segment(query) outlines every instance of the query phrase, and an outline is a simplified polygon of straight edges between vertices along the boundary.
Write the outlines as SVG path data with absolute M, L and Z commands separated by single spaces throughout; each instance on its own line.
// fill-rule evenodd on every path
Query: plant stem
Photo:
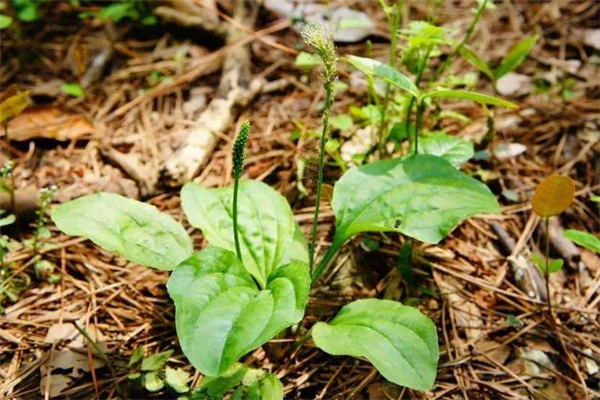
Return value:
M 391 36 L 389 54 L 389 63 L 391 67 L 395 68 L 396 62 L 397 32 L 402 16 L 402 9 L 404 0 L 397 0 L 394 16 L 390 24 Z M 385 145 L 387 137 L 384 133 L 385 128 L 387 125 L 386 117 L 391 89 L 391 84 L 386 83 L 384 100 L 380 108 L 380 123 L 378 129 L 379 147 L 380 157 L 385 149 Z
M 233 218 L 234 244 L 235 243 L 236 254 L 239 260 L 242 260 L 242 256 L 239 238 L 238 219 L 238 202 L 239 182 L 239 178 L 234 178 L 233 197 L 233 210 L 232 214 Z
M 483 0 L 480 4 L 472 21 L 468 29 L 463 38 L 459 43 L 453 50 L 449 56 L 443 61 L 435 72 L 432 80 L 435 81 L 443 74 L 448 66 L 449 66 L 465 44 L 469 42 L 474 32 L 476 26 L 479 21 L 484 10 L 487 4 L 488 0 Z
M 333 81 L 329 85 L 326 81 L 325 86 L 326 96 L 322 119 L 323 125 L 321 136 L 318 170 L 318 176 L 316 192 L 315 209 L 313 220 L 311 239 L 311 243 L 309 251 L 309 266 L 311 271 L 314 264 L 316 242 L 318 227 L 318 223 L 322 191 L 325 151 L 325 147 L 328 137 L 328 130 L 330 111 L 333 101 L 334 94 Z
M 415 85 L 418 87 L 422 80 L 423 75 L 432 49 L 432 46 L 429 46 L 420 66 L 415 79 Z M 407 108 L 405 120 L 405 128 L 406 134 L 410 137 L 410 124 L 412 109 L 416 100 L 417 100 L 415 96 L 411 96 L 411 98 Z
M 419 133 L 422 122 L 422 117 L 424 109 L 424 104 L 422 100 L 418 103 L 417 109 L 416 122 L 415 126 L 414 143 L 414 153 L 418 155 L 418 141 Z
M 312 272 L 311 279 L 312 283 L 314 284 L 322 274 L 322 273 L 328 269 L 333 258 L 337 253 L 341 247 L 344 243 L 344 241 L 335 240 L 328 249 L 324 256 L 320 261 L 316 269 Z
M 552 324 L 554 324 L 554 319 L 553 315 L 551 298 L 550 289 L 550 284 L 549 280 L 550 276 L 549 269 L 549 256 L 550 242 L 549 217 L 546 217 L 545 220 L 546 238 L 545 249 L 545 267 L 544 276 L 546 285 L 547 299 L 548 310 L 551 318 Z

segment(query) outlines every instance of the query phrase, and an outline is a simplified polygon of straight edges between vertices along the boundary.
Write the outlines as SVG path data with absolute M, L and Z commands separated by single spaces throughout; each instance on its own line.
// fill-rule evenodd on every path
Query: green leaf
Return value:
M 75 83 L 64 83 L 61 87 L 61 91 L 64 93 L 74 97 L 84 97 L 85 95 L 85 91 L 79 84 Z
M 344 307 L 330 323 L 318 322 L 313 328 L 313 338 L 317 347 L 332 355 L 346 355 L 358 357 L 366 357 L 385 378 L 396 384 L 419 390 L 432 389 L 435 379 L 439 354 L 436 329 L 434 323 L 417 309 L 390 300 L 367 299 L 356 301 Z
M 399 71 L 389 65 L 373 59 L 349 55 L 346 59 L 349 63 L 369 77 L 376 77 L 381 79 L 406 91 L 414 96 L 419 96 L 419 90 L 411 80 Z
M 351 169 L 342 176 L 335 186 L 333 196 L 332 205 L 336 220 L 336 230 L 334 240 L 339 245 L 355 234 L 368 231 L 399 232 L 429 243 L 438 243 L 458 224 L 464 219 L 477 214 L 486 213 L 499 213 L 500 209 L 495 197 L 485 185 L 455 169 L 450 163 L 440 157 L 419 154 L 403 159 L 384 160 Z
M 240 182 L 238 204 L 238 224 L 243 264 L 263 288 L 271 272 L 280 266 L 290 248 L 294 235 L 295 223 L 291 209 L 286 199 L 269 186 L 259 181 L 246 180 Z M 232 208 L 233 188 L 208 189 L 194 183 L 188 183 L 183 188 L 181 194 L 183 209 L 191 225 L 202 230 L 209 243 L 235 252 L 233 231 Z
M 267 373 L 263 379 L 258 382 L 260 390 L 260 400 L 283 400 L 283 396 L 284 394 L 283 390 L 283 386 L 280 380 L 273 374 Z
M 128 367 L 131 368 L 141 360 L 143 356 L 143 348 L 141 347 L 137 347 L 132 354 L 128 363 Z
M 471 49 L 467 46 L 462 46 L 460 49 L 460 55 L 464 58 L 471 64 L 480 71 L 486 75 L 491 79 L 494 80 L 494 74 L 490 67 L 489 67 L 488 63 L 483 60 Z
M 169 387 L 178 393 L 184 393 L 189 391 L 189 387 L 187 383 L 190 379 L 190 374 L 180 368 L 174 369 L 167 367 L 165 371 L 165 381 Z
M 144 375 L 144 387 L 150 392 L 155 392 L 159 391 L 164 388 L 164 383 L 162 379 L 160 379 L 160 378 L 157 371 L 153 371 L 148 373 Z
M 536 253 L 532 253 L 531 258 L 532 262 L 536 265 L 541 272 L 544 273 L 546 269 L 546 262 L 544 257 Z M 558 271 L 563 267 L 564 261 L 563 259 L 549 259 L 548 269 L 549 273 L 554 273 Z
M 208 376 L 203 378 L 200 384 L 194 392 L 192 398 L 198 398 L 214 400 L 222 400 L 231 390 L 236 389 L 232 399 L 237 398 L 265 400 L 283 400 L 283 386 L 276 376 L 263 370 L 251 368 L 241 363 L 235 363 L 226 371 L 221 375 L 217 377 Z
M 6 15 L 0 14 L 0 30 L 7 28 L 11 26 L 13 21 L 12 17 Z
M 471 142 L 460 138 L 448 135 L 443 132 L 436 132 L 419 140 L 418 145 L 418 149 L 420 153 L 438 156 L 450 162 L 454 167 L 458 168 L 467 161 L 474 156 L 474 147 Z
M 351 129 L 353 125 L 353 120 L 351 116 L 347 114 L 341 114 L 330 118 L 330 126 L 335 129 L 341 130 L 342 131 L 346 131 Z
M 564 232 L 565 237 L 572 241 L 578 245 L 585 248 L 589 250 L 600 254 L 600 239 L 593 235 L 584 231 L 576 230 L 569 229 Z
M 297 56 L 294 65 L 298 67 L 307 69 L 311 69 L 317 66 L 323 65 L 322 59 L 317 55 L 302 51 Z
M 160 212 L 154 206 L 133 200 L 111 193 L 97 193 L 68 202 L 57 207 L 51 212 L 51 217 L 61 231 L 69 235 L 82 236 L 89 239 L 107 251 L 114 251 L 129 260 L 140 264 L 163 270 L 170 270 L 190 255 L 192 251 L 192 242 L 183 227 L 170 216 Z
M 510 108 L 518 108 L 518 105 L 509 101 L 492 96 L 480 93 L 462 90 L 454 90 L 441 89 L 428 93 L 425 97 L 438 98 L 454 98 L 474 101 L 482 104 Z
M 495 79 L 498 79 L 517 68 L 525 59 L 535 45 L 538 39 L 537 34 L 526 38 L 517 43 L 504 58 L 494 72 Z
M 16 218 L 14 214 L 10 214 L 6 216 L 1 218 L 0 219 L 0 227 L 2 227 L 10 225 L 16 221 Z
M 163 367 L 164 365 L 174 352 L 171 350 L 166 351 L 154 354 L 146 358 L 142 361 L 141 370 L 144 371 L 155 371 Z
M 310 279 L 307 265 L 296 261 L 278 268 L 269 275 L 265 290 L 259 290 L 251 276 L 233 252 L 214 246 L 210 246 L 200 252 L 194 253 L 189 259 L 181 263 L 172 273 L 167 285 L 168 291 L 176 306 L 176 324 L 179 340 L 184 353 L 193 365 L 205 375 L 213 376 L 223 373 L 242 356 L 265 343 L 279 332 L 302 319 L 308 296 L 310 285 Z

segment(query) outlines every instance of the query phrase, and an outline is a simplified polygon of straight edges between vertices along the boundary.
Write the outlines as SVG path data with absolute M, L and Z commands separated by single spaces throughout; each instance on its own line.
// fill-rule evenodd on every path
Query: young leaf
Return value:
M 566 176 L 556 175 L 552 175 L 543 181 L 537 187 L 532 200 L 532 207 L 534 212 L 541 217 L 545 218 L 557 215 L 567 209 L 573 200 L 574 196 L 574 186 L 572 180 Z
M 531 50 L 535 45 L 538 39 L 538 35 L 533 35 L 522 40 L 515 45 L 504 58 L 494 72 L 495 79 L 498 79 L 517 68 L 525 59 Z
M 64 83 L 61 87 L 61 91 L 64 93 L 74 97 L 84 97 L 85 95 L 85 90 L 79 84 L 75 83 Z
M 113 251 L 121 255 L 128 260 L 151 267 L 164 270 L 171 270 L 192 253 L 192 242 L 184 228 L 170 216 L 161 212 L 153 206 L 112 193 L 98 193 L 76 199 L 56 207 L 51 213 L 51 217 L 61 231 L 69 235 L 86 237 L 107 251 Z
M 391 66 L 373 59 L 349 55 L 346 59 L 349 63 L 369 77 L 376 77 L 381 79 L 406 91 L 414 96 L 419 96 L 419 90 L 410 79 Z
M 164 384 L 163 380 L 159 377 L 157 370 L 152 372 L 146 373 L 144 376 L 144 387 L 150 392 L 156 392 L 164 388 Z
M 536 253 L 532 253 L 531 258 L 532 262 L 536 265 L 541 272 L 544 273 L 546 269 L 546 261 L 544 257 Z M 564 261 L 563 259 L 550 259 L 548 265 L 548 273 L 555 273 L 563 267 Z
M 433 98 L 454 98 L 474 101 L 482 104 L 510 108 L 518 108 L 518 105 L 509 101 L 492 96 L 480 93 L 462 90 L 454 90 L 440 89 L 429 93 L 425 96 Z
M 310 278 L 307 265 L 299 262 L 293 262 L 278 268 L 269 275 L 265 290 L 259 290 L 251 276 L 234 253 L 228 250 L 210 245 L 206 250 L 195 253 L 187 260 L 178 265 L 171 275 L 167 285 L 168 291 L 176 306 L 176 327 L 182 350 L 193 365 L 205 375 L 214 376 L 223 373 L 241 357 L 250 351 L 262 345 L 285 328 L 301 320 L 303 316 L 310 286 Z
M 142 361 L 141 370 L 144 371 L 155 371 L 163 367 L 169 358 L 174 352 L 171 350 L 166 351 L 154 354 L 146 358 Z
M 419 390 L 432 389 L 435 379 L 439 354 L 436 329 L 434 323 L 417 309 L 389 300 L 368 299 L 356 301 L 344 307 L 330 323 L 318 322 L 313 328 L 313 338 L 317 347 L 332 355 L 346 355 L 358 357 L 366 357 L 385 378 L 396 384 Z
M 7 28 L 11 26 L 13 21 L 12 17 L 6 15 L 0 14 L 0 30 Z
M 467 161 L 474 156 L 474 147 L 471 142 L 460 138 L 448 135 L 443 132 L 436 132 L 429 136 L 423 138 L 419 140 L 419 153 L 434 155 L 442 158 L 451 163 L 454 167 L 458 168 Z
M 593 235 L 584 231 L 576 230 L 569 229 L 564 232 L 565 237 L 572 241 L 578 245 L 592 251 L 596 252 L 600 254 L 600 239 Z
M 229 392 L 237 387 L 236 394 L 245 391 L 249 392 L 247 396 L 242 398 L 249 400 L 251 399 L 264 400 L 283 400 L 283 386 L 276 376 L 263 370 L 255 369 L 240 363 L 234 363 L 230 368 L 218 377 L 205 376 L 192 395 L 194 399 L 199 398 L 203 399 L 218 400 L 223 399 Z M 233 396 L 230 398 L 234 399 L 237 397 Z
M 259 181 L 244 180 L 239 183 L 238 225 L 243 264 L 261 286 L 265 287 L 267 279 L 272 271 L 279 267 L 290 248 L 293 239 L 295 223 L 291 209 L 286 199 L 269 186 Z M 181 196 L 183 209 L 191 225 L 201 230 L 210 244 L 235 251 L 232 215 L 232 188 L 208 189 L 194 183 L 188 183 L 182 189 Z
M 494 80 L 494 74 L 488 64 L 488 63 L 483 60 L 472 50 L 468 46 L 464 45 L 460 48 L 460 55 L 464 58 L 476 68 L 480 71 L 487 75 L 490 79 Z
M 190 380 L 190 376 L 187 372 L 180 368 L 174 369 L 167 367 L 165 371 L 165 381 L 169 387 L 171 387 L 175 392 L 180 393 L 184 393 L 189 391 L 188 382 Z
M 142 360 L 143 354 L 143 347 L 137 347 L 132 354 L 129 361 L 127 366 L 130 368 L 134 366 L 136 364 L 141 360 Z
M 368 231 L 400 232 L 425 242 L 438 243 L 463 219 L 481 213 L 499 213 L 500 209 L 495 197 L 485 185 L 455 169 L 450 163 L 440 157 L 419 154 L 402 159 L 385 160 L 350 169 L 335 185 L 332 204 L 336 220 L 335 242 L 342 243 L 355 234 Z

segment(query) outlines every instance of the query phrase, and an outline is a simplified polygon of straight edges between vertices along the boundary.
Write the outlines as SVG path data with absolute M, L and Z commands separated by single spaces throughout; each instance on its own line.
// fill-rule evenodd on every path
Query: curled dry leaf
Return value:
M 66 111 L 58 107 L 47 106 L 29 108 L 15 117 L 8 124 L 8 134 L 11 140 L 16 141 L 25 141 L 37 138 L 43 138 L 64 141 L 70 140 L 93 134 L 95 131 L 93 124 L 81 115 Z
M 552 216 L 558 215 L 567 209 L 573 200 L 574 196 L 574 185 L 571 179 L 565 176 L 557 175 L 552 175 L 547 178 L 537 187 L 532 200 L 533 211 L 541 217 L 546 218 Z

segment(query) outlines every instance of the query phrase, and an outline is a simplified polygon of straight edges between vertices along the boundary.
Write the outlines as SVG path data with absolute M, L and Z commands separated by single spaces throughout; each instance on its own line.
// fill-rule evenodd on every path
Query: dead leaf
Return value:
M 11 140 L 16 141 L 25 141 L 37 138 L 45 138 L 63 141 L 75 139 L 87 135 L 91 135 L 95 133 L 94 125 L 87 120 L 84 116 L 69 112 L 57 107 L 49 106 L 41 106 L 28 109 L 11 120 L 8 125 L 8 134 Z
M 491 340 L 481 340 L 474 344 L 474 348 L 475 352 L 482 354 L 499 364 L 504 365 L 509 356 L 511 352 L 510 346 L 506 345 L 502 345 L 498 342 Z M 485 362 L 485 357 L 480 357 L 477 358 Z
M 519 143 L 502 143 L 495 146 L 494 150 L 494 154 L 496 158 L 500 160 L 512 158 L 516 157 L 524 153 L 528 148 L 524 145 Z
M 44 340 L 45 343 L 51 343 L 58 342 L 64 340 L 69 340 L 73 339 L 77 331 L 75 327 L 71 324 L 63 323 L 54 324 L 50 327 Z
M 529 94 L 532 90 L 533 86 L 531 82 L 531 77 L 521 74 L 511 72 L 500 78 L 497 82 L 497 89 L 499 93 L 504 96 L 521 96 Z

